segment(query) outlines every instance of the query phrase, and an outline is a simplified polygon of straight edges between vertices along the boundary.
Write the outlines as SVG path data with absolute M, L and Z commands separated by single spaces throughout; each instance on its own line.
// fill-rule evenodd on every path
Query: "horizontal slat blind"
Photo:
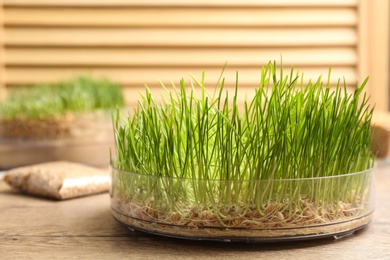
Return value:
M 329 8 L 331 7 L 293 8 L 277 8 L 273 7 L 267 8 L 231 8 L 221 7 L 217 10 L 214 8 L 201 8 L 197 7 L 189 8 L 185 8 L 181 7 L 177 8 L 140 8 L 132 7 L 114 8 L 110 7 L 102 8 L 68 8 L 64 7 L 50 8 L 36 8 L 8 7 L 6 24 L 18 26 L 42 26 L 55 27 L 59 26 L 74 27 L 84 26 L 97 27 L 126 27 L 130 26 L 137 27 L 160 26 L 183 27 L 193 26 L 216 27 L 256 27 L 260 26 L 271 27 L 286 27 L 303 26 L 307 27 L 326 26 L 355 26 L 357 17 L 355 9 L 351 7 Z
M 161 0 L 145 0 L 141 1 L 137 0 L 59 0 L 55 1 L 49 0 L 3 0 L 7 6 L 15 5 L 18 6 L 161 6 L 159 5 L 168 6 L 241 6 L 283 6 L 281 7 L 288 6 L 288 7 L 295 6 L 300 6 L 304 7 L 309 6 L 357 6 L 358 0 L 299 0 L 239 0 L 241 1 L 233 0 L 216 0 L 212 1 L 208 0 L 166 0 L 162 5 Z
M 83 74 L 108 77 L 122 84 L 128 96 L 128 103 L 133 104 L 138 92 L 147 84 L 156 92 L 162 89 L 158 84 L 160 80 L 167 85 L 191 74 L 200 77 L 202 71 L 206 71 L 206 83 L 213 87 L 226 61 L 228 66 L 225 72 L 228 87 L 234 86 L 235 72 L 239 70 L 239 81 L 243 92 L 249 91 L 258 85 L 260 66 L 270 60 L 279 61 L 281 56 L 286 69 L 294 65 L 297 70 L 305 73 L 305 78 L 317 78 L 320 74 L 326 79 L 329 67 L 332 67 L 332 83 L 336 83 L 339 78 L 345 77 L 348 86 L 353 87 L 358 77 L 358 29 L 358 0 L 320 0 L 316 1 L 302 0 L 293 1 L 285 0 L 267 1 L 263 0 L 193 1 L 168 0 L 163 2 L 155 0 L 136 1 L 106 0 L 57 1 L 37 0 L 4 0 L 5 48 L 6 54 L 5 59 L 6 85 L 10 87 L 22 84 L 32 84 L 40 82 L 51 82 L 68 77 Z
M 140 66 L 166 66 L 168 62 L 172 66 L 180 66 L 184 64 L 188 66 L 221 66 L 226 60 L 230 64 L 258 67 L 261 60 L 278 59 L 282 52 L 276 48 L 268 47 L 261 48 L 257 47 L 249 48 L 219 48 L 215 47 L 197 48 L 161 48 L 127 47 L 108 48 L 100 47 L 87 47 L 89 48 L 77 47 L 70 48 L 62 47 L 37 47 L 32 49 L 29 47 L 14 47 L 7 47 L 7 55 L 6 60 L 8 65 L 13 66 L 34 66 L 38 65 L 53 66 L 96 66 L 103 67 L 108 65 L 113 67 Z M 318 56 L 321 55 L 321 66 L 355 66 L 357 62 L 356 51 L 353 46 L 339 47 L 313 47 L 308 49 L 300 47 L 294 48 L 286 48 L 283 53 L 284 65 L 319 66 Z M 205 59 L 205 57 L 213 57 L 213 59 Z
M 344 28 L 323 28 L 320 30 L 317 28 L 296 28 L 288 29 L 280 28 L 225 28 L 145 28 L 112 28 L 108 29 L 104 28 L 5 28 L 6 35 L 5 42 L 6 46 L 66 46 L 70 47 L 77 46 L 82 46 L 87 47 L 91 46 L 114 47 L 126 46 L 137 47 L 141 46 L 154 47 L 207 47 L 211 46 L 216 47 L 265 47 L 272 46 L 276 47 L 321 46 L 352 46 L 357 44 L 356 32 L 353 28 L 348 27 Z
M 2 1 L 4 0 L 0 0 L 0 101 L 4 99 L 6 97 L 6 93 L 5 82 L 6 82 L 5 77 L 5 61 L 4 42 L 4 33 L 3 28 L 4 22 L 3 3 Z

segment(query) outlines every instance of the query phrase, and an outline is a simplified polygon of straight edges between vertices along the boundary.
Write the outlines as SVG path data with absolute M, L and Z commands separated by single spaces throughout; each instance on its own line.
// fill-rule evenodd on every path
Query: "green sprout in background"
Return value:
M 29 139 L 33 140 L 56 139 L 71 137 L 75 132 L 91 136 L 91 134 L 87 134 L 87 130 L 91 128 L 93 124 L 98 124 L 98 118 L 103 118 L 104 111 L 110 110 L 116 108 L 120 108 L 124 106 L 124 98 L 120 86 L 105 79 L 93 79 L 89 77 L 78 77 L 68 80 L 66 80 L 51 84 L 42 84 L 29 87 L 15 87 L 10 94 L 0 105 L 0 140 L 4 141 L 21 140 L 25 140 Z M 96 125 L 97 130 L 100 125 Z
M 36 119 L 41 119 L 61 115 L 65 113 L 72 112 L 92 111 L 98 109 L 110 109 L 124 106 L 124 98 L 120 86 L 105 79 L 100 79 L 96 80 L 89 77 L 81 76 L 80 77 L 51 84 L 42 84 L 29 87 L 21 87 L 15 88 L 1 105 L 0 110 L 0 118 L 5 119 L 15 119 L 19 118 Z

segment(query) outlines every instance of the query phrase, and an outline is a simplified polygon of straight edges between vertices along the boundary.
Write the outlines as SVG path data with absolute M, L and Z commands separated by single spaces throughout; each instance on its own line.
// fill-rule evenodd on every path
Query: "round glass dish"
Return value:
M 52 161 L 63 160 L 88 164 L 88 165 L 101 167 L 109 165 L 109 150 L 114 144 L 112 128 L 111 113 L 108 111 L 97 110 L 92 112 L 86 112 L 48 119 L 41 120 L 37 119 L 33 120 L 0 120 L 0 169 L 8 169 L 21 166 Z
M 319 238 L 332 236 L 336 238 L 353 232 L 364 227 L 371 221 L 374 208 L 374 188 L 373 175 L 375 167 L 361 172 L 330 177 L 295 179 L 244 181 L 231 181 L 171 178 L 167 177 L 159 177 L 128 172 L 111 166 L 111 174 L 112 182 L 110 192 L 112 213 L 115 219 L 130 229 L 161 235 L 187 239 L 202 240 L 265 242 L 297 240 Z

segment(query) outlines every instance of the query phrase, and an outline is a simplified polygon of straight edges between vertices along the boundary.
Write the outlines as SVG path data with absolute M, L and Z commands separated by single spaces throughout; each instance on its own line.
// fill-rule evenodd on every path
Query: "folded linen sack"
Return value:
M 4 178 L 4 179 L 9 185 L 26 193 L 29 194 L 52 198 L 60 200 L 84 196 L 108 191 L 110 182 L 108 171 L 80 164 L 63 161 L 51 162 L 15 168 L 6 172 Z

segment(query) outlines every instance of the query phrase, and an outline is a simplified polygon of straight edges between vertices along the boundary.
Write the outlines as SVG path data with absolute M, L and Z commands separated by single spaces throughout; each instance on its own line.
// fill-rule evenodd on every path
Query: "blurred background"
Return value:
M 206 72 L 206 82 L 213 88 L 224 65 L 228 64 L 225 73 L 228 86 L 234 86 L 235 71 L 239 71 L 240 91 L 242 98 L 258 84 L 260 66 L 271 60 L 279 61 L 282 56 L 284 68 L 294 66 L 308 78 L 322 75 L 326 78 L 329 67 L 332 67 L 332 80 L 335 84 L 338 79 L 344 77 L 348 86 L 353 89 L 358 79 L 361 83 L 369 74 L 370 78 L 367 90 L 377 109 L 389 110 L 389 0 L 272 0 L 227 0 L 223 1 L 191 0 L 142 1 L 130 0 L 2 0 L 0 12 L 1 38 L 0 96 L 6 95 L 6 90 L 16 86 L 47 82 L 53 82 L 76 75 L 104 76 L 123 85 L 127 105 L 133 106 L 146 83 L 154 93 L 162 90 L 159 81 L 167 85 L 172 81 L 176 83 L 191 74 L 200 79 L 202 70 Z

